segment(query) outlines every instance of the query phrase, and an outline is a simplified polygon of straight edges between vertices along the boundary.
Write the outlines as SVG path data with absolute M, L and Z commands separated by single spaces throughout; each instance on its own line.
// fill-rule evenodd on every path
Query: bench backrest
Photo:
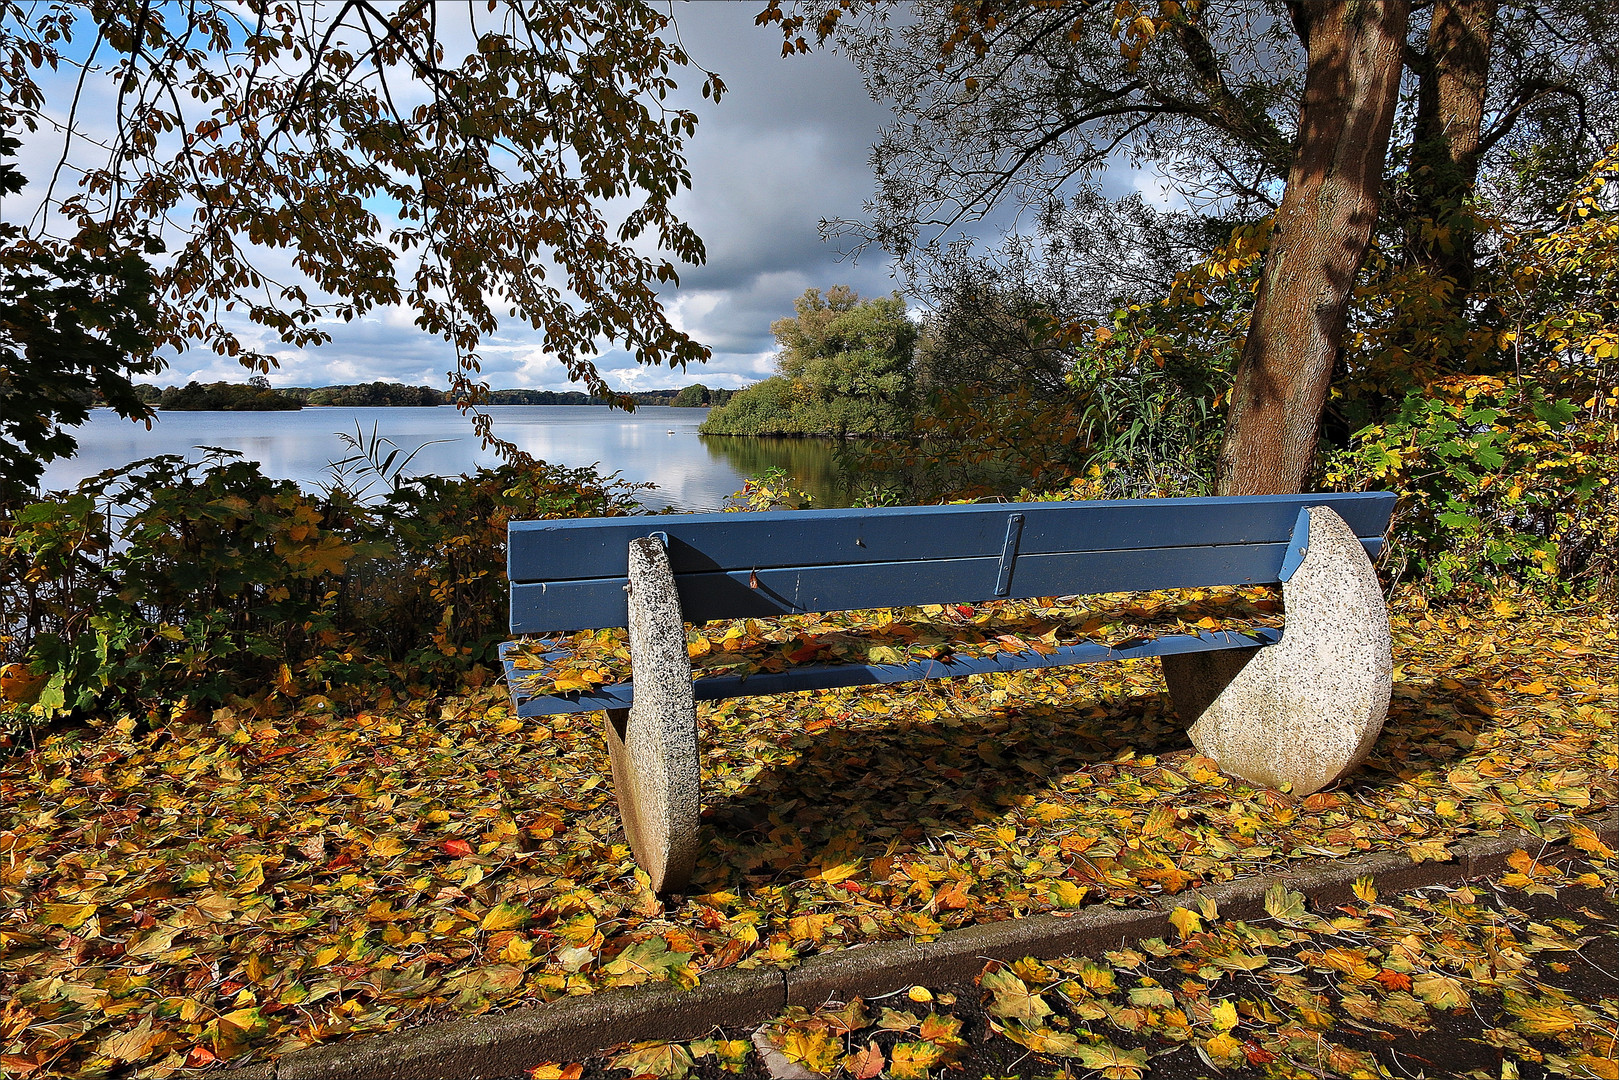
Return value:
M 1328 505 L 1348 523 L 1371 555 L 1379 551 L 1395 500 L 1390 492 L 1275 496 L 936 506 L 651 516 L 514 522 L 509 527 L 508 573 L 512 588 L 511 627 L 513 633 L 548 633 L 627 625 L 627 551 L 630 540 L 657 534 L 664 540 L 687 621 L 1018 598 L 1278 582 L 1301 508 Z

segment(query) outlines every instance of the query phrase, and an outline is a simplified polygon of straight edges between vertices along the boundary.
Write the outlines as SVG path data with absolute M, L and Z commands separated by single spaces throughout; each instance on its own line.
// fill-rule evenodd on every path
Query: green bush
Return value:
M 773 322 L 772 331 L 783 348 L 776 361 L 779 374 L 742 390 L 723 403 L 717 402 L 699 429 L 709 435 L 893 435 L 910 429 L 912 368 L 917 332 L 898 295 L 864 301 L 850 288 L 837 285 L 825 295 L 811 288 L 795 302 L 796 315 Z
M 1425 389 L 1408 392 L 1394 417 L 1358 431 L 1350 448 L 1330 460 L 1325 477 L 1329 488 L 1394 490 L 1400 497 L 1384 562 L 1390 578 L 1415 577 L 1435 596 L 1462 596 L 1496 587 L 1505 579 L 1544 594 L 1582 595 L 1612 590 L 1619 577 L 1619 504 L 1614 487 L 1619 471 L 1619 427 L 1594 399 L 1581 405 L 1552 395 L 1532 380 L 1473 376 L 1438 380 Z
M 200 463 L 166 455 L 108 471 L 57 497 L 23 506 L 0 522 L 1 716 L 15 725 L 93 709 L 147 712 L 163 705 L 198 706 L 275 691 L 345 697 L 353 687 L 386 683 L 402 687 L 446 685 L 492 659 L 506 627 L 505 530 L 509 519 L 634 513 L 633 487 L 594 473 L 525 462 L 454 479 L 431 477 L 399 481 L 381 502 L 364 503 L 340 485 L 315 496 L 268 476 L 230 451 L 213 451 Z

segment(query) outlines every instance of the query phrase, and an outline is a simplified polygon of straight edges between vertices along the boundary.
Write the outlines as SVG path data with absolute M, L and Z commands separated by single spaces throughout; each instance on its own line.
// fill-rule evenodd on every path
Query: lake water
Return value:
M 373 431 L 409 452 L 422 446 L 406 473 L 425 475 L 458 475 L 499 461 L 492 451 L 481 448 L 468 419 L 451 406 L 435 407 L 308 407 L 296 412 L 229 412 L 159 411 L 150 431 L 105 409 L 93 410 L 90 421 L 75 430 L 80 448 L 76 457 L 48 464 L 42 483 L 47 490 L 64 488 L 101 471 L 161 453 L 200 457 L 199 446 L 240 450 L 272 477 L 290 479 L 311 490 L 331 479 L 329 464 L 351 453 L 338 434 L 362 432 L 368 442 Z M 642 406 L 632 414 L 599 406 L 490 406 L 497 434 L 539 459 L 571 467 L 598 465 L 604 473 L 616 472 L 625 480 L 657 485 L 639 497 L 650 509 L 716 510 L 752 476 L 771 468 L 783 468 L 823 506 L 847 505 L 838 492 L 831 440 L 699 436 L 697 428 L 708 410 Z

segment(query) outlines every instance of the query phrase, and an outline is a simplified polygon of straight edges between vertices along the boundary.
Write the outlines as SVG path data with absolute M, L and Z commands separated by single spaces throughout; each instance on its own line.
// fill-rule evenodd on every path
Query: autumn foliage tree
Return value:
M 262 371 L 274 365 L 253 323 L 295 348 L 329 341 L 328 324 L 392 305 L 407 305 L 420 328 L 454 347 L 456 390 L 473 388 L 482 344 L 507 318 L 540 330 L 545 348 L 594 393 L 610 393 L 591 360 L 603 340 L 619 342 L 641 363 L 683 365 L 709 354 L 665 318 L 656 290 L 678 280 L 677 262 L 702 262 L 703 245 L 670 205 L 689 178 L 681 150 L 697 119 L 667 102 L 688 56 L 665 33 L 670 19 L 645 2 L 536 0 L 479 5 L 346 0 L 322 5 L 198 3 L 0 4 L 0 82 L 20 124 L 62 135 L 50 155 L 61 160 L 31 233 L 62 245 L 162 243 L 168 251 L 154 271 L 155 337 L 166 350 L 203 347 Z M 706 73 L 703 95 L 717 98 L 724 84 Z
M 1573 0 L 1537 4 L 1476 0 L 1382 3 L 1052 2 L 917 3 L 902 21 L 887 6 L 842 0 L 783 7 L 777 0 L 758 17 L 785 31 L 785 53 L 835 41 L 860 65 L 874 94 L 892 100 L 897 120 L 873 148 L 878 187 L 871 216 L 828 227 L 895 252 L 924 290 L 962 228 L 1010 204 L 1034 210 L 1041 227 L 1064 218 L 1066 200 L 1121 156 L 1152 165 L 1191 203 L 1242 226 L 1268 218 L 1267 251 L 1234 375 L 1218 482 L 1227 492 L 1296 491 L 1308 478 L 1354 283 L 1381 216 L 1407 239 L 1401 256 L 1441 277 L 1452 322 L 1465 312 L 1475 245 L 1468 225 L 1480 182 L 1524 216 L 1545 218 L 1580 170 L 1598 155 L 1619 111 L 1618 39 L 1604 4 Z

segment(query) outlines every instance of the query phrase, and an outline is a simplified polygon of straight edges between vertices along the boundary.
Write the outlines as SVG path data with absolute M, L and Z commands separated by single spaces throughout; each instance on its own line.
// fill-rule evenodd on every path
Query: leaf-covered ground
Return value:
M 1416 601 L 1395 611 L 1397 683 L 1389 721 L 1368 765 L 1338 788 L 1300 801 L 1225 778 L 1189 750 L 1152 661 L 718 703 L 703 710 L 705 849 L 690 896 L 666 906 L 650 894 L 622 842 L 595 716 L 514 719 L 499 686 L 448 699 L 381 697 L 362 709 L 334 710 L 324 698 L 266 701 L 146 729 L 128 721 L 56 736 L 0 758 L 0 1061 L 8 1075 L 167 1075 L 225 1060 L 255 1059 L 429 1015 L 464 1014 L 665 977 L 689 985 L 705 971 L 734 964 L 781 964 L 861 939 L 935 934 L 952 926 L 1092 903 L 1119 904 L 1296 860 L 1391 849 L 1440 860 L 1457 837 L 1514 826 L 1552 837 L 1616 801 L 1616 619 L 1609 613 L 1521 614 L 1508 603 L 1466 614 L 1425 612 Z
M 1329 914 L 1308 912 L 1303 897 L 1278 884 L 1266 895 L 1265 914 L 1249 923 L 1225 918 L 1207 901 L 1175 911 L 1173 934 L 1094 956 L 988 965 L 971 984 L 912 988 L 880 999 L 789 1009 L 761 1030 L 765 1040 L 789 1061 L 838 1080 L 925 1080 L 930 1076 L 1183 1080 L 1214 1075 L 1235 1078 L 1532 1077 L 1619 1078 L 1619 856 L 1575 824 L 1575 843 L 1589 849 L 1588 861 L 1561 866 L 1515 852 L 1509 872 L 1490 882 L 1383 898 L 1368 879 L 1356 884 L 1354 899 Z M 687 1043 L 648 1042 L 620 1048 L 589 1062 L 540 1066 L 534 1077 L 648 1075 L 669 1079 L 761 1074 L 756 1048 L 743 1032 L 724 1031 Z

